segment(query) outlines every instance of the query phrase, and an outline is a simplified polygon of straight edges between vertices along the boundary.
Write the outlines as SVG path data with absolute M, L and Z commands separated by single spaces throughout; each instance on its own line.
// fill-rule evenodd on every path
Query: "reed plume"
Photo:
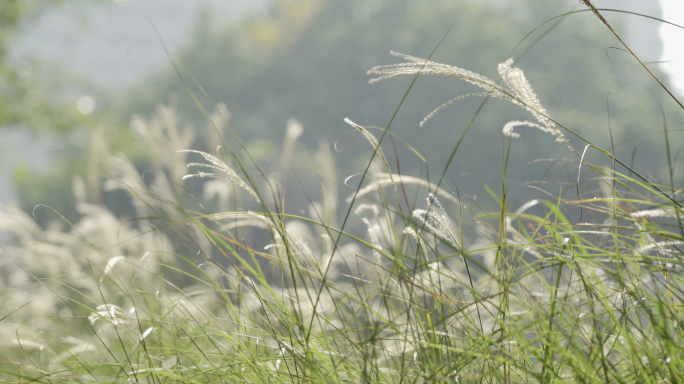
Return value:
M 509 59 L 498 65 L 498 72 L 505 85 L 505 87 L 484 76 L 459 67 L 438 63 L 428 60 L 391 51 L 392 56 L 403 58 L 407 62 L 403 63 L 373 67 L 368 71 L 368 75 L 380 75 L 368 81 L 372 84 L 384 80 L 402 76 L 424 74 L 438 75 L 458 78 L 483 89 L 486 93 L 473 93 L 457 97 L 441 105 L 423 119 L 420 124 L 421 128 L 430 118 L 435 116 L 438 112 L 457 101 L 472 97 L 493 97 L 507 100 L 525 109 L 533 115 L 538 123 L 516 121 L 506 124 L 503 130 L 504 134 L 511 137 L 521 137 L 512 131 L 515 126 L 527 126 L 537 128 L 556 137 L 556 141 L 565 142 L 565 137 L 548 116 L 547 112 L 521 69 L 513 67 L 513 59 Z

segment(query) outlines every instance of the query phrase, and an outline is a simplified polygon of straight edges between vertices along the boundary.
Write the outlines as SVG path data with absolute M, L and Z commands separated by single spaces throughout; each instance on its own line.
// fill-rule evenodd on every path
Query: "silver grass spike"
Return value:
M 115 305 L 111 304 L 104 304 L 99 306 L 87 317 L 91 325 L 96 323 L 98 319 L 104 319 L 110 322 L 111 325 L 127 324 L 126 313 L 119 307 Z
M 373 212 L 375 218 L 378 219 L 379 213 L 379 209 L 377 205 L 373 204 L 367 204 L 363 203 L 363 204 L 358 205 L 356 209 L 354 210 L 354 214 L 360 214 L 366 211 L 370 211 Z
M 250 186 L 246 184 L 242 178 L 231 168 L 218 158 L 205 152 L 187 149 L 176 151 L 182 153 L 195 153 L 200 155 L 211 164 L 195 163 L 191 163 L 187 164 L 188 168 L 192 167 L 201 168 L 207 168 L 221 172 L 223 174 L 215 173 L 209 173 L 201 171 L 198 171 L 194 174 L 188 174 L 182 177 L 183 181 L 190 178 L 209 178 L 226 180 L 244 189 L 255 198 L 257 202 L 261 202 L 258 196 Z
M 535 117 L 539 124 L 525 122 L 523 125 L 539 128 L 543 131 L 555 135 L 557 141 L 565 142 L 564 136 L 548 116 L 546 111 L 521 69 L 513 67 L 513 59 L 509 59 L 498 65 L 498 72 L 505 83 L 506 87 L 500 85 L 487 77 L 459 67 L 438 63 L 428 60 L 391 51 L 392 56 L 403 58 L 407 62 L 403 63 L 373 67 L 368 71 L 368 75 L 379 75 L 368 82 L 372 84 L 384 80 L 402 76 L 422 74 L 431 74 L 458 78 L 483 89 L 487 93 L 474 93 L 455 98 L 440 106 L 422 120 L 419 126 L 422 126 L 440 111 L 455 102 L 471 97 L 493 97 L 505 99 L 527 110 Z M 512 132 L 513 126 L 507 124 L 504 133 L 515 138 L 520 136 Z
M 293 247 L 296 255 L 300 257 L 304 261 L 306 265 L 313 266 L 317 266 L 317 262 L 315 257 L 311 249 L 305 241 L 298 235 L 293 231 L 286 229 L 286 234 L 290 243 Z
M 555 127 L 548 117 L 545 109 L 542 105 L 528 80 L 526 78 L 522 70 L 512 66 L 514 59 L 510 59 L 498 65 L 498 70 L 499 74 L 508 86 L 514 93 L 516 97 L 510 101 L 528 110 L 543 125 L 550 129 Z
M 651 209 L 645 210 L 630 213 L 631 218 L 642 218 L 646 217 L 650 218 L 663 217 L 669 217 L 667 218 L 677 217 L 675 210 L 671 209 Z
M 376 258 L 376 261 L 379 265 L 381 261 L 381 255 L 378 250 L 382 250 L 383 249 L 379 241 L 378 233 L 377 233 L 380 229 L 380 227 L 376 225 L 372 225 L 368 219 L 364 217 L 362 220 L 368 227 L 368 233 L 371 239 L 371 243 L 373 246 L 373 253 Z
M 684 245 L 684 242 L 676 240 L 667 240 L 669 241 L 656 242 L 641 247 L 636 250 L 636 254 L 642 254 L 645 252 L 656 249 L 659 250 L 664 250 L 668 247 L 682 245 Z
M 292 230 L 286 228 L 284 234 L 286 237 L 287 243 L 295 256 L 307 266 L 310 267 L 316 267 L 318 264 L 315 256 L 312 250 L 304 240 Z M 258 222 L 263 223 L 267 228 L 271 230 L 276 240 L 281 239 L 280 230 L 273 221 L 270 220 L 266 217 L 251 211 L 248 211 L 245 216 L 253 218 Z M 271 248 L 277 249 L 281 248 L 286 245 L 275 243 Z
M 503 130 L 503 135 L 515 138 L 519 138 L 521 135 L 513 131 L 515 127 L 524 126 L 535 128 L 537 128 L 544 132 L 549 133 L 556 136 L 556 141 L 563 142 L 564 137 L 561 132 L 557 129 L 541 125 L 528 121 L 510 121 L 504 125 Z
M 383 163 L 388 172 L 391 173 L 391 169 L 387 160 L 380 146 L 378 141 L 373 134 L 370 133 L 367 129 L 362 126 L 357 124 L 350 119 L 345 117 L 344 122 L 355 128 L 370 142 L 373 147 L 377 149 L 377 152 Z
M 488 93 L 470 93 L 472 94 L 467 94 L 453 99 L 443 104 L 437 108 L 429 114 L 419 123 L 419 127 L 423 127 L 427 121 L 434 117 L 437 113 L 454 103 L 463 100 L 467 98 L 476 97 L 484 97 L 491 96 L 494 94 Z
M 439 236 L 448 240 L 455 248 L 461 248 L 460 242 L 451 220 L 446 213 L 441 204 L 434 194 L 430 193 L 427 198 L 428 204 L 428 210 L 417 209 L 413 211 L 413 217 L 417 219 L 425 225 L 429 229 Z
M 403 232 L 403 233 L 408 235 L 412 237 L 417 243 L 423 257 L 423 258 L 427 266 L 428 260 L 427 249 L 421 234 L 417 233 L 414 229 L 410 227 L 406 227 Z
M 104 279 L 105 277 L 109 275 L 112 271 L 114 267 L 118 262 L 122 260 L 126 260 L 124 256 L 116 256 L 109 259 L 106 266 L 103 274 L 101 278 L 100 279 L 100 284 Z
M 367 73 L 370 75 L 379 75 L 379 77 L 369 80 L 371 84 L 384 80 L 397 77 L 409 75 L 422 74 L 432 74 L 459 78 L 477 86 L 495 95 L 500 95 L 503 97 L 507 93 L 505 89 L 486 77 L 470 71 L 457 67 L 438 63 L 420 58 L 391 51 L 391 55 L 405 59 L 406 63 L 372 67 Z
M 378 190 L 379 188 L 383 188 L 394 184 L 395 179 L 398 183 L 407 184 L 413 184 L 423 186 L 431 190 L 436 191 L 437 195 L 442 197 L 457 204 L 459 203 L 458 199 L 443 189 L 442 188 L 438 188 L 436 184 L 428 182 L 422 179 L 405 175 L 381 173 L 377 173 L 377 180 L 362 188 L 356 195 L 357 198 Z M 348 203 L 351 202 L 355 195 L 351 195 L 344 200 Z

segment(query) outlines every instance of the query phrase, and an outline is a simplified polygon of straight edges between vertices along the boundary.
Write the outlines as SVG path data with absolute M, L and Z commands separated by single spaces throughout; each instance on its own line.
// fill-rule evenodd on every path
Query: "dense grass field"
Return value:
M 97 158 L 102 145 L 94 134 L 91 162 L 106 162 L 106 177 L 74 178 L 73 189 L 81 219 L 72 223 L 48 206 L 35 207 L 55 218 L 51 226 L 41 228 L 30 214 L 5 206 L 0 213 L 0 231 L 4 234 L 0 270 L 0 376 L 4 382 L 265 383 L 423 383 L 444 382 L 467 383 L 659 383 L 684 381 L 683 263 L 684 232 L 681 188 L 677 188 L 667 126 L 662 126 L 669 179 L 662 181 L 636 173 L 630 161 L 614 157 L 612 148 L 592 143 L 550 117 L 524 74 L 512 59 L 499 64 L 497 80 L 428 59 L 394 53 L 396 63 L 370 69 L 371 83 L 402 76 L 445 76 L 476 85 L 482 92 L 454 99 L 426 117 L 465 97 L 505 100 L 529 112 L 530 121 L 513 121 L 502 127 L 503 147 L 494 139 L 502 160 L 501 185 L 489 190 L 494 204 L 487 206 L 459 193 L 458 186 L 445 178 L 426 179 L 403 174 L 383 151 L 402 143 L 391 131 L 391 120 L 383 130 L 373 130 L 349 118 L 344 120 L 368 141 L 368 166 L 352 179 L 337 175 L 331 148 L 323 145 L 312 159 L 322 168 L 322 190 L 296 193 L 312 193 L 309 207 L 295 215 L 287 208 L 282 179 L 298 177 L 287 172 L 303 127 L 295 119 L 289 122 L 276 173 L 263 170 L 230 128 L 226 106 L 218 105 L 205 113 L 212 134 L 206 143 L 196 143 L 193 131 L 181 127 L 172 107 L 160 106 L 153 117 L 132 119 L 131 130 L 149 150 L 151 169 L 142 173 L 124 156 Z M 562 188 L 537 182 L 528 201 L 517 207 L 507 203 L 507 173 L 511 144 L 527 135 L 553 135 L 560 151 L 569 149 L 578 177 Z M 99 190 L 121 192 L 131 201 L 130 216 L 121 218 L 91 198 Z M 587 162 L 587 152 L 599 153 L 607 167 Z M 343 183 L 355 187 L 356 193 L 341 197 L 338 186 Z M 568 138 L 584 140 L 583 147 L 574 148 Z M 454 144 L 455 155 L 470 126 Z M 607 23 L 595 8 L 598 21 Z

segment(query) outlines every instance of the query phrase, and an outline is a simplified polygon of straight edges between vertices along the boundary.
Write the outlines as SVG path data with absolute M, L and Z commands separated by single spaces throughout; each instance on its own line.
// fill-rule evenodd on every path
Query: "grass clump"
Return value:
M 291 120 L 278 172 L 265 174 L 238 139 L 208 138 L 207 152 L 176 147 L 193 145 L 194 137 L 179 128 L 172 109 L 161 107 L 153 120 L 133 119 L 134 131 L 150 149 L 153 171 L 142 175 L 125 156 L 110 157 L 104 190 L 125 190 L 135 211 L 132 219 L 123 219 L 90 200 L 80 180 L 73 182 L 81 220 L 62 229 L 40 228 L 30 216 L 16 209 L 3 208 L 0 226 L 11 241 L 3 248 L 6 257 L 0 276 L 2 358 L 0 372 L 9 382 L 255 382 L 351 383 L 516 382 L 679 382 L 683 372 L 682 249 L 684 242 L 680 189 L 645 179 L 626 166 L 623 171 L 588 163 L 563 135 L 563 126 L 549 117 L 521 70 L 506 61 L 498 69 L 505 86 L 467 70 L 400 54 L 408 63 L 373 68 L 371 72 L 385 78 L 426 73 L 459 77 L 486 90 L 482 96 L 504 98 L 529 111 L 538 123 L 513 121 L 503 128 L 508 145 L 497 209 L 485 209 L 448 186 L 405 175 L 393 168 L 380 147 L 387 129 L 379 140 L 365 127 L 345 119 L 375 147 L 367 172 L 350 199 L 346 219 L 337 222 L 338 193 L 332 154 L 323 144 L 316 159 L 328 168 L 320 201 L 310 201 L 308 214 L 294 215 L 286 211 L 283 179 L 303 126 Z M 539 189 L 545 195 L 513 208 L 506 200 L 506 167 L 515 125 L 536 127 L 555 136 L 575 153 L 578 168 L 590 173 L 596 191 L 578 190 L 576 195 Z M 209 116 L 210 125 L 220 133 L 228 112 L 217 106 L 217 115 Z M 183 165 L 204 170 L 182 176 Z M 589 143 L 617 165 L 611 152 Z M 202 202 L 191 192 L 202 191 Z

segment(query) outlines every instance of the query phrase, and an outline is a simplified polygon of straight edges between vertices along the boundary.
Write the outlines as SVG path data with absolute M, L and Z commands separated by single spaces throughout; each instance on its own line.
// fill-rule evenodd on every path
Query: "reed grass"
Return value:
M 207 152 L 190 149 L 195 137 L 180 128 L 172 108 L 160 107 L 152 118 L 133 118 L 133 131 L 150 151 L 152 172 L 142 174 L 122 155 L 108 157 L 103 190 L 121 189 L 127 193 L 137 216 L 130 219 L 117 217 L 84 189 L 98 180 L 73 182 L 81 220 L 72 224 L 49 207 L 39 206 L 67 224 L 66 229 L 39 227 L 29 214 L 9 207 L 1 208 L 0 229 L 7 237 L 0 276 L 0 373 L 6 382 L 265 383 L 431 383 L 682 382 L 684 377 L 682 308 L 684 230 L 681 191 L 672 177 L 664 183 L 643 177 L 607 150 L 589 141 L 583 151 L 574 150 L 562 131 L 583 138 L 550 117 L 522 73 L 509 59 L 498 68 L 501 79 L 491 80 L 460 68 L 400 54 L 408 63 L 373 68 L 370 72 L 384 78 L 438 74 L 464 79 L 484 88 L 486 97 L 504 98 L 532 113 L 538 123 L 514 121 L 504 127 L 502 186 L 497 209 L 484 209 L 441 182 L 437 184 L 394 170 L 381 148 L 392 122 L 376 137 L 365 127 L 346 119 L 374 148 L 354 194 L 345 200 L 339 198 L 334 158 L 325 144 L 315 157 L 326 168 L 320 201 L 312 201 L 307 214 L 294 215 L 285 208 L 285 177 L 303 126 L 294 119 L 288 123 L 278 172 L 265 173 L 228 124 L 228 111 L 219 104 L 207 119 L 211 135 Z M 507 168 L 516 125 L 533 126 L 555 136 L 575 153 L 578 173 L 576 196 L 552 190 L 515 208 L 507 200 Z M 613 167 L 587 163 L 584 154 L 590 148 L 605 156 Z M 184 165 L 212 172 L 183 173 Z M 471 125 L 456 142 L 452 160 Z M 665 124 L 669 174 L 673 174 Z M 346 202 L 347 210 L 341 221 L 336 218 Z

